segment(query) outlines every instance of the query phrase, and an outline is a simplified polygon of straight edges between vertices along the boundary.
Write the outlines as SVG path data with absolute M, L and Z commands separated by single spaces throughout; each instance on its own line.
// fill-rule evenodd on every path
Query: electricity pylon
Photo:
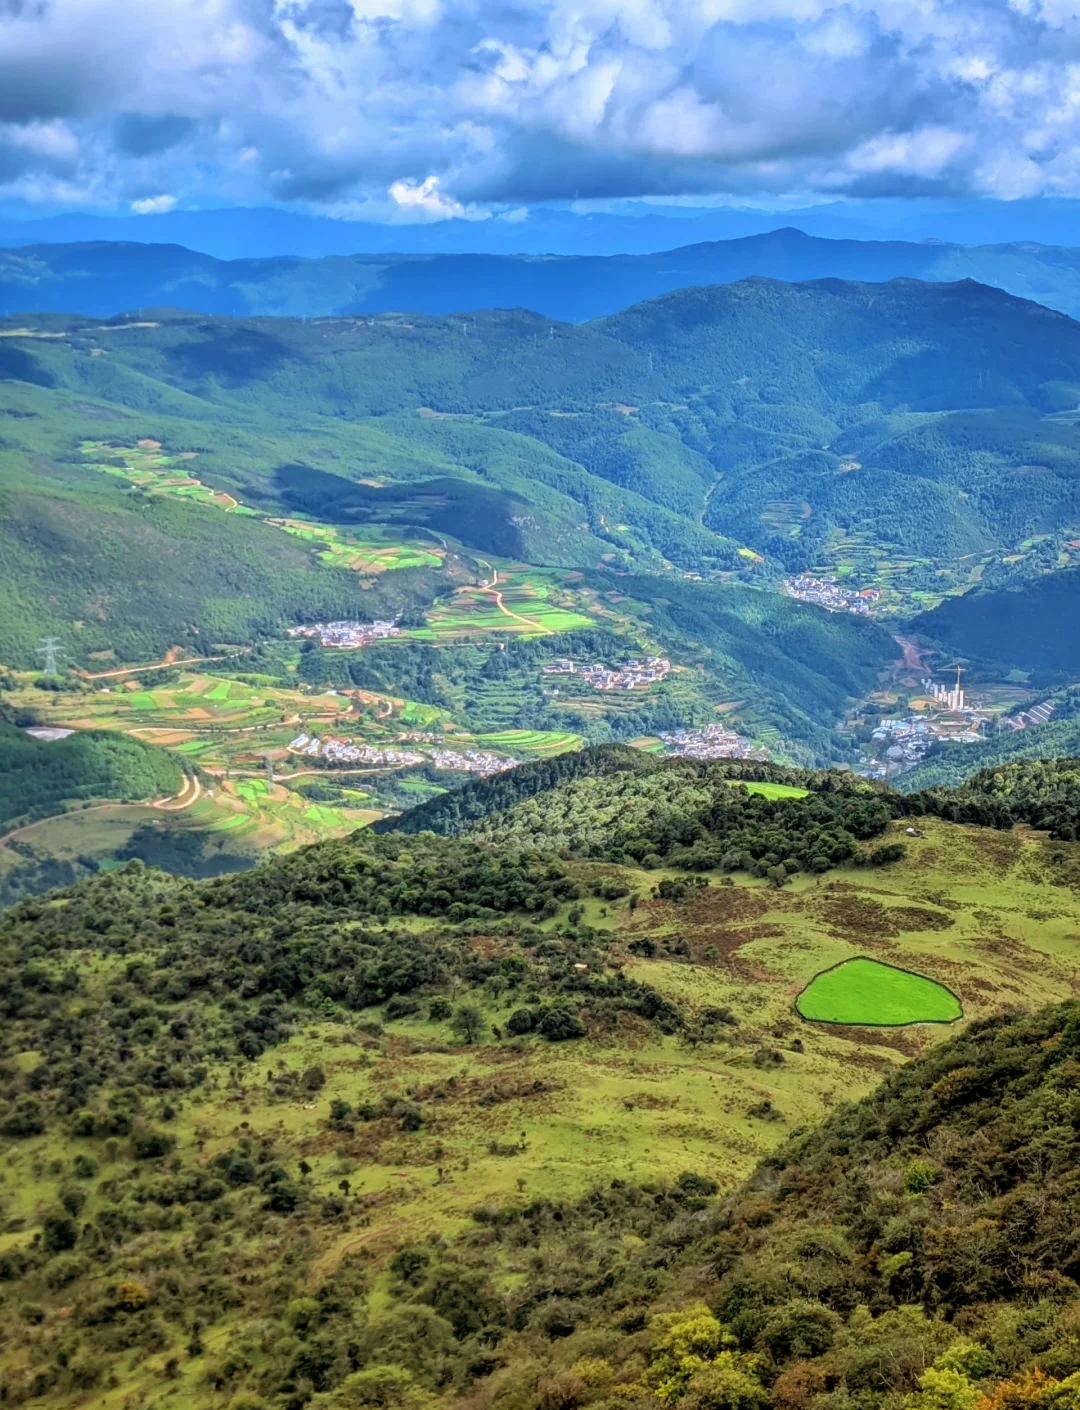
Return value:
M 60 674 L 57 661 L 57 656 L 66 654 L 59 644 L 59 639 L 54 637 L 41 637 L 42 646 L 36 649 L 36 654 L 44 657 L 43 671 L 46 676 L 56 676 Z

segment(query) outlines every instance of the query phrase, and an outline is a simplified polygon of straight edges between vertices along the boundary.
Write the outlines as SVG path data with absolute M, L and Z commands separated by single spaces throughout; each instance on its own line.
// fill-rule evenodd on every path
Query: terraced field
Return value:
M 191 462 L 198 458 L 195 452 L 166 453 L 159 442 L 146 438 L 129 447 L 120 447 L 101 442 L 83 441 L 79 447 L 92 468 L 127 481 L 144 492 L 164 495 L 189 501 L 241 515 L 257 515 L 257 511 L 241 505 L 231 494 L 206 487 L 191 472 Z
M 371 575 L 392 570 L 417 567 L 439 567 L 443 562 L 444 550 L 377 528 L 362 531 L 289 519 L 270 519 L 271 523 L 287 532 L 312 544 L 327 565 Z
M 492 584 L 462 588 L 449 601 L 429 611 L 427 627 L 410 631 L 412 637 L 437 643 L 476 637 L 491 633 L 536 637 L 593 626 L 593 620 L 571 605 L 566 588 L 560 581 L 563 575 L 518 565 L 515 569 L 496 568 Z

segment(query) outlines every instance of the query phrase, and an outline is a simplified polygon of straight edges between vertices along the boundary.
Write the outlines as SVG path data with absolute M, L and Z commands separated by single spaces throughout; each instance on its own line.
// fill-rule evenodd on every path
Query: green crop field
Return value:
M 483 748 L 506 751 L 510 753 L 522 752 L 539 757 L 548 757 L 582 747 L 581 736 L 568 732 L 511 729 L 476 736 L 476 743 Z
M 898 1026 L 915 1023 L 950 1023 L 962 1016 L 959 1000 L 947 988 L 926 977 L 863 957 L 846 961 L 816 976 L 798 998 L 796 1008 L 803 1018 L 831 1023 L 873 1026 Z

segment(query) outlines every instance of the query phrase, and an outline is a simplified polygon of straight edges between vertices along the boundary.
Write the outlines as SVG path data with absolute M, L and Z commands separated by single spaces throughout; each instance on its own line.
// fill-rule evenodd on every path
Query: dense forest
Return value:
M 177 794 L 184 780 L 181 769 L 174 756 L 131 737 L 107 731 L 79 731 L 61 740 L 41 741 L 27 734 L 23 729 L 0 722 L 0 831 L 60 812 L 65 805 L 94 800 L 138 801 Z
M 981 771 L 956 788 L 932 787 L 905 795 L 844 770 L 805 770 L 752 761 L 701 761 L 645 755 L 626 748 L 607 746 L 530 764 L 486 780 L 479 780 L 373 825 L 380 834 L 428 832 L 481 837 L 498 846 L 563 852 L 567 855 L 670 865 L 690 870 L 750 870 L 765 876 L 766 866 L 794 872 L 855 856 L 858 843 L 883 831 L 890 820 L 928 816 L 1006 830 L 1020 821 L 1072 841 L 1080 811 L 1080 766 L 1075 758 L 1022 760 Z
M 924 636 L 939 642 L 952 651 L 996 665 L 1004 672 L 1017 668 L 1030 672 L 1036 681 L 1073 680 L 1080 672 L 1080 568 L 1051 573 L 1015 589 L 968 592 L 961 597 L 946 599 L 938 608 L 915 619 L 913 626 Z

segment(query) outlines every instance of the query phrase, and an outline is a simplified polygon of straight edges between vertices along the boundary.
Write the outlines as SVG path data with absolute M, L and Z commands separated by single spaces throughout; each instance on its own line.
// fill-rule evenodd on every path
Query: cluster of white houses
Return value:
M 612 668 L 598 663 L 582 664 L 563 658 L 541 667 L 543 674 L 572 676 L 583 680 L 595 690 L 630 690 L 664 680 L 671 670 L 671 661 L 662 657 L 650 657 L 643 660 L 628 661 Z
M 290 637 L 300 636 L 310 638 L 318 637 L 322 646 L 343 649 L 354 649 L 402 635 L 402 629 L 393 621 L 380 620 L 368 623 L 352 621 L 338 621 L 306 625 L 290 629 L 288 633 Z

